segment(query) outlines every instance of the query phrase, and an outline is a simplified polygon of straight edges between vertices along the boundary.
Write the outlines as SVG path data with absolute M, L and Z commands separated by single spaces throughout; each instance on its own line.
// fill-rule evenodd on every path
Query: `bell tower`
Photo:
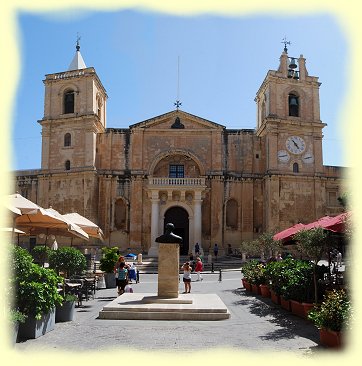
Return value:
M 39 122 L 42 127 L 42 155 L 41 168 L 51 173 L 85 170 L 95 170 L 96 158 L 96 135 L 105 131 L 106 125 L 106 106 L 107 94 L 94 68 L 86 66 L 80 51 L 79 38 L 76 45 L 76 52 L 67 71 L 47 75 L 44 81 L 45 87 L 44 116 Z
M 313 174 L 323 172 L 322 143 L 322 130 L 325 125 L 320 119 L 319 86 L 318 77 L 308 75 L 305 58 L 301 55 L 297 58 L 288 55 L 288 50 L 286 46 L 289 42 L 284 41 L 285 46 L 280 58 L 279 70 L 269 70 L 257 93 L 255 100 L 257 104 L 257 125 L 256 134 L 264 140 L 266 163 L 266 173 Z

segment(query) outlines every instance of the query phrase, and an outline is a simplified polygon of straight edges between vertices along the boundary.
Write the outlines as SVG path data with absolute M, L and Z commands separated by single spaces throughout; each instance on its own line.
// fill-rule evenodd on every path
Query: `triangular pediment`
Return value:
M 180 110 L 175 110 L 146 120 L 132 125 L 129 127 L 132 129 L 165 129 L 174 130 L 207 129 L 211 129 L 218 130 L 223 129 L 226 127 L 219 124 L 197 116 L 191 114 Z

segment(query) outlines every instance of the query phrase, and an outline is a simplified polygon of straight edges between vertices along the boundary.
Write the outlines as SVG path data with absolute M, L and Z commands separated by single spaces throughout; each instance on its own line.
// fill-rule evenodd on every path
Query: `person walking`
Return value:
M 201 275 L 201 273 L 203 269 L 203 264 L 199 256 L 198 258 L 197 256 L 196 261 L 195 271 L 197 275 L 197 281 L 202 281 L 203 279 Z
M 214 251 L 215 261 L 217 261 L 218 251 L 219 251 L 218 246 L 218 245 L 219 244 L 215 243 L 213 251 Z
M 336 257 L 337 267 L 341 267 L 342 265 L 342 256 L 341 252 L 338 251 L 336 255 Z
M 191 267 L 189 262 L 185 262 L 181 268 L 184 271 L 183 276 L 184 287 L 185 289 L 184 293 L 190 293 L 191 289 L 191 277 L 192 267 Z
M 200 247 L 198 241 L 195 245 L 195 254 L 197 257 L 200 253 Z

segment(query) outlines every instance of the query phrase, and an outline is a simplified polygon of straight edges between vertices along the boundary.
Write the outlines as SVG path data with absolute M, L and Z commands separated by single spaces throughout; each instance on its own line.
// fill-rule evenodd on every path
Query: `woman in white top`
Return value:
M 183 276 L 183 280 L 185 288 L 184 294 L 185 293 L 190 293 L 191 289 L 191 274 L 192 268 L 189 263 L 190 262 L 185 262 L 181 268 L 184 271 Z

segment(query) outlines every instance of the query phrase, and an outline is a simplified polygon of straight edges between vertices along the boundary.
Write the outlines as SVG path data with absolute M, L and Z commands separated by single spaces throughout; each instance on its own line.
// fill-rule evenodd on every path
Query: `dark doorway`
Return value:
M 174 234 L 182 237 L 183 241 L 180 247 L 180 255 L 187 255 L 189 247 L 189 219 L 188 214 L 186 210 L 180 207 L 172 207 L 166 211 L 164 221 L 164 228 L 167 223 L 172 223 L 175 227 Z

